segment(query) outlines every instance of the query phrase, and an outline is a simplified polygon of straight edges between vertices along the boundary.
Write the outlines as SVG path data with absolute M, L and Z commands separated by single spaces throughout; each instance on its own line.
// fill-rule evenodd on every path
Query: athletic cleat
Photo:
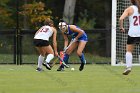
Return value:
M 84 68 L 85 63 L 81 63 L 80 68 L 79 66 L 79 71 L 82 71 Z
M 60 66 L 57 70 L 58 71 L 64 71 L 64 68 Z
M 39 72 L 44 70 L 41 68 L 37 68 L 36 71 L 40 71 Z
M 127 75 L 131 72 L 131 68 L 129 67 L 128 69 L 127 67 L 123 73 L 123 75 Z
M 47 63 L 43 63 L 43 66 L 47 67 L 46 68 L 46 69 L 51 70 L 51 66 Z

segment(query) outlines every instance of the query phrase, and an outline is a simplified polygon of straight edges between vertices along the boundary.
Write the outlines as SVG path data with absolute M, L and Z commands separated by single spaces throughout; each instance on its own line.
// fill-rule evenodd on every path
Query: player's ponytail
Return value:
M 137 5 L 136 4 L 135 0 L 131 0 L 131 2 L 133 5 Z
M 48 18 L 44 21 L 44 25 L 54 26 L 54 25 L 53 21 L 49 18 Z
M 138 8 L 138 12 L 140 13 L 140 0 L 135 0 L 135 2 Z

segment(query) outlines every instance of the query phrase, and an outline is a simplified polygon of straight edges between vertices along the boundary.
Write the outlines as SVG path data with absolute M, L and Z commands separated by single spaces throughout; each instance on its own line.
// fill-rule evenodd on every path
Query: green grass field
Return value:
M 78 69 L 80 65 L 72 65 L 70 66 L 75 68 L 75 71 L 72 71 L 68 68 L 67 70 L 66 68 L 64 72 L 58 72 L 55 70 L 59 67 L 56 64 L 53 69 L 49 71 L 44 68 L 45 71 L 41 72 L 37 72 L 35 71 L 36 67 L 36 65 L 19 65 L 21 66 L 13 65 L 0 65 L 0 93 L 140 93 L 140 67 L 133 67 L 132 74 L 131 72 L 128 76 L 124 76 L 123 77 L 122 72 L 124 69 L 124 67 L 115 67 L 107 65 L 98 65 L 92 64 L 94 65 L 86 65 L 85 69 L 81 73 Z

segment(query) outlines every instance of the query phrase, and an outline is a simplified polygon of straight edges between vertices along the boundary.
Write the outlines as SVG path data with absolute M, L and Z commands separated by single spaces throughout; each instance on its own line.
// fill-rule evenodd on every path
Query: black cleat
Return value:
M 35 70 L 40 72 L 44 70 L 41 68 L 38 68 Z
M 84 68 L 85 63 L 81 63 L 80 68 L 79 66 L 79 71 L 82 71 Z
M 126 68 L 126 69 L 123 73 L 123 75 L 127 75 L 131 72 L 131 68 Z
M 60 66 L 57 70 L 58 71 L 64 71 L 64 68 Z
M 43 66 L 47 67 L 46 68 L 46 69 L 51 70 L 51 66 L 47 63 L 43 63 Z

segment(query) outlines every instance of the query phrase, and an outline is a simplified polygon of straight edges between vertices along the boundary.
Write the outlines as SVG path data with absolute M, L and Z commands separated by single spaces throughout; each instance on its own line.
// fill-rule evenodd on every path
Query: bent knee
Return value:
M 69 49 L 67 49 L 66 52 L 66 54 L 71 54 L 72 51 Z
M 77 51 L 77 55 L 80 56 L 82 55 L 82 52 L 81 51 Z

